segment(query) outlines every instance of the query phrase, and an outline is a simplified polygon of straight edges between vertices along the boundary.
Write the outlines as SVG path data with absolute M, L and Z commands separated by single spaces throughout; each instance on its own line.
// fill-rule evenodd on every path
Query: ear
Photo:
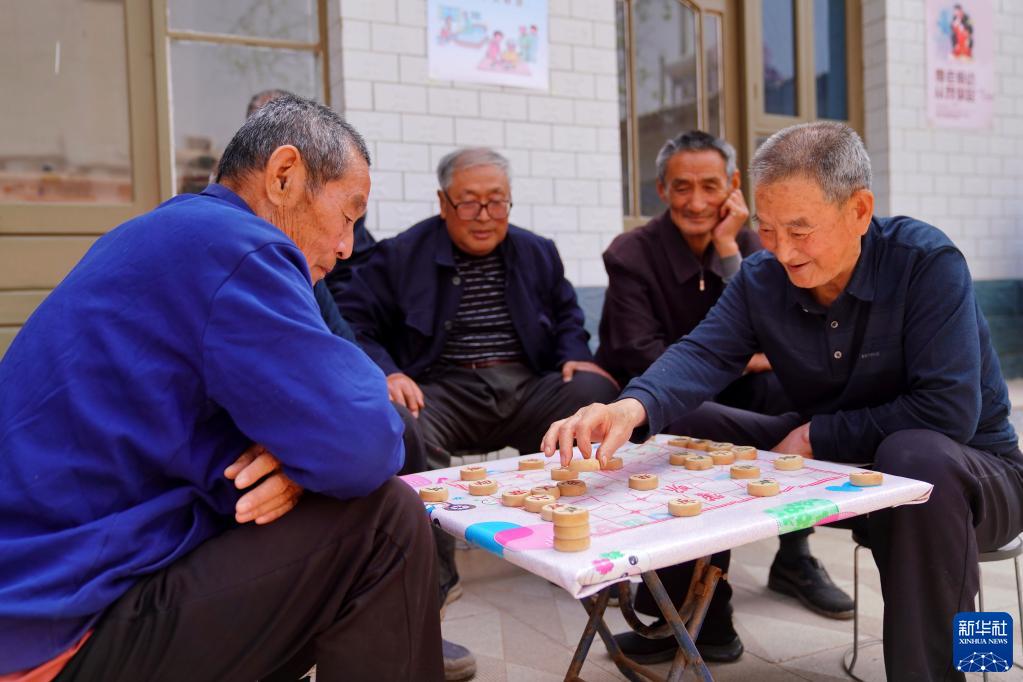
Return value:
M 274 150 L 267 162 L 264 171 L 264 185 L 268 199 L 276 207 L 288 206 L 304 194 L 306 182 L 306 169 L 300 153 L 297 148 L 292 145 L 284 145 Z
M 670 204 L 665 185 L 663 181 L 658 179 L 656 183 L 656 190 L 659 197 L 664 204 L 668 205 Z
M 447 212 L 449 205 L 444 195 L 443 190 L 437 190 L 437 194 L 439 202 L 439 212 L 442 219 L 447 219 Z
M 741 175 L 737 168 L 733 174 L 731 179 L 732 183 L 732 188 L 733 190 L 737 189 L 741 189 Z
M 847 202 L 847 209 L 850 213 L 850 217 L 857 229 L 858 234 L 862 235 L 866 233 L 873 215 L 875 198 L 872 192 L 868 189 L 863 188 L 855 191 Z

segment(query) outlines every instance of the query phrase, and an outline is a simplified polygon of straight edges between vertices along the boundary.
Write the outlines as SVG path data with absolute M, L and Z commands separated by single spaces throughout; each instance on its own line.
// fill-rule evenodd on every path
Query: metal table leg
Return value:
M 688 593 L 680 606 L 676 609 L 654 570 L 641 574 L 666 621 L 663 627 L 651 628 L 640 621 L 633 610 L 630 600 L 628 583 L 620 583 L 605 588 L 594 596 L 580 600 L 590 617 L 578 645 L 565 680 L 572 682 L 580 680 L 579 675 L 595 635 L 599 634 L 616 666 L 627 679 L 633 682 L 641 682 L 641 676 L 654 682 L 681 681 L 687 669 L 692 669 L 700 679 L 712 682 L 712 677 L 694 644 L 716 586 L 722 574 L 719 568 L 711 565 L 707 557 L 697 561 Z M 619 605 L 630 626 L 643 636 L 656 637 L 674 636 L 680 648 L 666 678 L 630 659 L 621 651 L 603 619 L 612 590 L 618 590 Z

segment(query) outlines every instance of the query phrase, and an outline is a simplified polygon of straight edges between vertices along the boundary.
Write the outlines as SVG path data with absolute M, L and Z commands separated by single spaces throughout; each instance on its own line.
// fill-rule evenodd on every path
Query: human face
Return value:
M 721 220 L 720 209 L 733 189 L 738 187 L 738 172 L 732 179 L 728 178 L 726 163 L 721 154 L 713 150 L 680 152 L 670 157 L 666 165 L 664 180 L 657 183 L 658 194 L 668 207 L 672 221 L 685 237 L 697 237 L 709 235 Z
M 306 258 L 313 284 L 325 277 L 334 267 L 338 258 L 345 259 L 351 255 L 354 240 L 353 231 L 354 223 L 365 213 L 370 189 L 370 177 L 368 164 L 356 154 L 350 161 L 342 177 L 324 184 L 315 193 L 311 194 L 303 187 L 295 189 L 301 191 L 290 204 L 277 211 L 281 222 L 273 221 L 295 242 Z
M 858 190 L 842 204 L 836 204 L 826 199 L 816 181 L 801 177 L 792 177 L 757 187 L 755 192 L 757 213 L 754 217 L 763 246 L 772 253 L 783 266 L 790 280 L 795 286 L 811 290 L 816 300 L 827 306 L 834 301 L 847 285 L 860 255 L 860 239 L 868 229 L 873 209 L 873 194 L 868 190 Z
M 476 201 L 484 204 L 491 201 L 510 201 L 511 197 L 508 177 L 498 166 L 484 165 L 465 168 L 454 172 L 445 198 L 443 190 L 438 192 L 440 203 L 440 215 L 445 221 L 449 236 L 454 244 L 465 253 L 475 256 L 489 255 L 505 238 L 508 230 L 508 215 L 500 219 L 493 218 L 484 205 L 476 218 L 468 220 L 459 218 L 453 204 Z

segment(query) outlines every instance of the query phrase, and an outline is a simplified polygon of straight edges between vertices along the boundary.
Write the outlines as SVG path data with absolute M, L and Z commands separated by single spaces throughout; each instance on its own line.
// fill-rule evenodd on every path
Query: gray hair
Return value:
M 736 150 L 726 141 L 699 130 L 691 130 L 680 134 L 666 141 L 657 154 L 656 161 L 657 178 L 662 184 L 665 179 L 667 165 L 670 159 L 677 154 L 683 152 L 715 151 L 719 153 L 725 161 L 727 178 L 731 179 L 737 169 Z
M 758 148 L 750 165 L 750 176 L 754 187 L 766 185 L 795 176 L 815 181 L 828 201 L 837 204 L 845 202 L 858 189 L 871 189 L 871 167 L 869 157 L 859 135 L 847 124 L 831 121 L 819 121 L 790 126 L 775 133 Z
M 345 172 L 352 154 L 359 154 L 369 165 L 370 155 L 363 137 L 336 112 L 311 100 L 289 94 L 270 101 L 248 118 L 226 147 L 220 161 L 216 181 L 224 179 L 239 179 L 252 172 L 263 170 L 274 150 L 285 145 L 292 145 L 297 148 L 307 169 L 309 191 L 314 194 L 323 184 L 340 178 Z
M 510 180 L 510 163 L 506 157 L 489 148 L 481 147 L 471 147 L 456 150 L 445 155 L 438 164 L 437 171 L 438 182 L 442 190 L 447 191 L 450 186 L 454 173 L 467 168 L 481 166 L 494 166 L 500 168 Z

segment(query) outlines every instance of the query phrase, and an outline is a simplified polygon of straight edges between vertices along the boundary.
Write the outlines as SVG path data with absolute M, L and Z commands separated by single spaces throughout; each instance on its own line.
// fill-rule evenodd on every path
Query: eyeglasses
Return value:
M 442 192 L 449 203 L 455 210 L 458 217 L 463 220 L 473 220 L 477 218 L 485 206 L 489 217 L 499 220 L 507 217 L 513 204 L 510 200 L 491 200 L 485 203 L 474 201 L 455 203 L 447 193 L 447 191 Z

